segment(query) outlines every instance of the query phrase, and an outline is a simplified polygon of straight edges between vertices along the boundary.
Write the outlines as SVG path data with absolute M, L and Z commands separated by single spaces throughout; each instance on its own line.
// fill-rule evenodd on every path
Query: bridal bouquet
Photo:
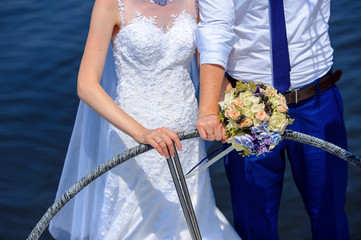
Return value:
M 221 109 L 218 117 L 220 121 L 225 124 L 227 142 L 232 144 L 233 147 L 243 155 L 259 155 L 271 151 L 278 143 L 281 139 L 281 135 L 285 129 L 287 125 L 292 123 L 294 120 L 289 118 L 288 109 L 286 102 L 285 97 L 274 88 L 269 85 L 251 82 L 247 83 L 242 82 L 238 82 L 235 88 L 226 91 L 224 102 L 219 102 Z

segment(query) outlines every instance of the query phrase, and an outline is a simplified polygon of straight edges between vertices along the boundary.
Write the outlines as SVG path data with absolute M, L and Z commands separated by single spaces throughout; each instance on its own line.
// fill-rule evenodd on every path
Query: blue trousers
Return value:
M 278 239 L 277 222 L 285 168 L 285 152 L 287 152 L 294 179 L 311 220 L 313 240 L 349 239 L 348 221 L 344 210 L 347 179 L 347 162 L 317 148 L 288 140 L 282 140 L 278 146 L 264 156 L 242 158 L 236 151 L 232 151 L 228 156 L 225 163 L 226 171 L 230 183 L 235 229 L 244 240 L 255 239 L 259 240 Z M 333 143 L 343 148 L 347 147 L 346 133 L 343 118 L 343 103 L 337 87 L 333 86 L 327 90 L 297 104 L 289 104 L 290 117 L 295 119 L 294 123 L 287 128 L 317 137 Z

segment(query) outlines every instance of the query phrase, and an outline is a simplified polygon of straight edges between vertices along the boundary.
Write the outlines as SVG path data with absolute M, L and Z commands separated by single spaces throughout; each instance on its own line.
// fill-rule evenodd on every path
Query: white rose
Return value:
M 256 127 L 260 126 L 262 123 L 263 122 L 255 118 L 253 120 L 253 125 Z
M 247 92 L 242 92 L 239 94 L 239 98 L 244 99 L 242 100 L 246 100 L 254 95 L 253 94 L 253 93 L 249 91 L 245 91 Z
M 225 98 L 224 101 L 220 102 L 219 103 L 219 104 L 221 108 L 221 109 L 225 109 L 229 106 L 231 105 L 234 100 L 234 95 L 233 91 L 230 92 L 225 94 Z
M 252 104 L 252 102 L 248 100 L 245 101 L 243 106 L 246 107 L 250 107 Z
M 248 118 L 253 118 L 253 114 L 254 115 L 250 108 L 245 108 L 247 109 L 243 109 L 242 114 L 244 115 Z
M 255 113 L 259 112 L 264 109 L 264 107 L 265 107 L 263 103 L 261 104 L 253 104 L 251 108 L 251 110 L 254 114 Z
M 252 102 L 254 104 L 258 104 L 260 99 L 254 96 L 251 96 L 251 98 L 250 96 L 248 100 Z
M 271 131 L 278 132 L 282 132 L 283 130 L 286 126 L 288 122 L 286 115 L 282 114 L 278 112 L 274 112 L 271 117 L 269 121 L 269 127 Z
M 226 130 L 230 130 L 233 129 L 238 130 L 239 128 L 238 124 L 234 121 L 232 120 L 230 120 L 227 125 L 226 128 Z
M 272 96 L 271 98 L 270 96 L 269 102 L 273 103 L 272 104 L 272 107 L 275 108 L 280 105 L 280 99 L 278 97 L 274 96 Z

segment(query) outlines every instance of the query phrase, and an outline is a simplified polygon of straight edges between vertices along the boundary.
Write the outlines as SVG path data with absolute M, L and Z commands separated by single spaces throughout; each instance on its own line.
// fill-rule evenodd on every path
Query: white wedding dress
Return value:
M 123 25 L 112 41 L 113 57 L 108 55 L 102 79 L 102 86 L 122 109 L 147 128 L 152 129 L 164 126 L 175 131 L 194 129 L 198 111 L 194 86 L 190 77 L 190 68 L 195 49 L 193 33 L 197 25 L 197 7 L 194 0 L 176 0 L 162 7 L 143 0 L 118 0 Z M 71 201 L 52 221 L 50 230 L 55 239 L 103 239 L 116 240 L 127 239 L 132 240 L 191 239 L 166 160 L 155 151 L 151 150 L 128 161 L 115 168 L 94 182 Z M 122 152 L 137 145 L 134 140 L 108 123 L 81 102 L 57 194 L 57 198 L 70 186 L 97 165 Z M 216 207 L 211 187 L 209 173 L 206 171 L 200 175 L 186 180 L 203 239 L 225 240 L 240 239 L 232 227 L 222 214 Z M 185 173 L 206 155 L 203 141 L 199 139 L 182 140 L 183 151 L 178 153 Z

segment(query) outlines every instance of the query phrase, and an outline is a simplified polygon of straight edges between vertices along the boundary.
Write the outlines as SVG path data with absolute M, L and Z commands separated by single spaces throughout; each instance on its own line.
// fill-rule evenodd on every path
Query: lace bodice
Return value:
M 159 127 L 159 123 L 167 124 L 173 130 L 184 130 L 194 123 L 194 117 L 190 116 L 189 107 L 195 110 L 196 106 L 194 95 L 194 89 L 190 77 L 190 63 L 194 54 L 195 46 L 193 39 L 193 33 L 197 25 L 196 20 L 196 7 L 194 1 L 182 1 L 178 0 L 168 4 L 172 9 L 161 14 L 168 14 L 162 17 L 163 21 L 149 13 L 145 15 L 137 9 L 130 10 L 125 1 L 119 1 L 120 10 L 124 23 L 119 32 L 113 39 L 113 49 L 118 80 L 118 96 L 116 101 L 120 107 L 146 127 L 151 128 Z M 122 14 L 127 10 L 135 13 L 135 18 L 131 19 L 131 14 Z M 148 2 L 157 9 L 165 8 Z M 182 7 L 189 6 L 188 8 L 180 8 L 180 2 Z M 175 103 L 181 103 L 178 107 Z
M 190 64 L 194 54 L 195 46 L 193 39 L 193 32 L 197 25 L 195 15 L 190 14 L 191 8 L 182 10 L 177 14 L 170 14 L 168 18 L 173 21 L 166 21 L 170 26 L 159 26 L 157 21 L 161 20 L 155 16 L 144 16 L 141 12 L 136 12 L 136 17 L 128 21 L 114 38 L 113 48 L 116 70 L 118 81 L 116 102 L 120 107 L 145 127 L 151 129 L 165 126 L 174 131 L 186 130 L 195 128 L 195 123 L 198 109 L 195 94 L 194 86 L 190 78 Z M 155 161 L 151 164 L 145 162 L 143 169 L 155 183 L 159 182 L 159 175 L 155 169 L 159 169 L 163 163 Z M 114 128 L 128 148 L 135 146 L 137 143 L 127 135 Z M 148 157 L 152 159 L 162 159 L 154 150 Z M 166 190 L 170 190 L 169 199 L 177 199 L 171 188 Z M 121 11 L 127 9 L 125 4 L 120 2 Z M 182 1 L 192 3 L 193 11 L 196 7 L 193 1 Z M 167 5 L 183 2 L 178 0 Z M 156 8 L 163 8 L 153 4 Z M 169 186 L 164 186 L 164 190 Z
M 195 46 L 193 40 L 193 32 L 196 26 L 195 19 L 184 10 L 178 15 L 173 15 L 174 22 L 171 27 L 158 27 L 156 23 L 156 17 L 146 17 L 138 12 L 137 17 L 130 22 L 127 26 L 121 29 L 114 39 L 114 56 L 116 57 L 118 70 L 122 70 L 121 67 L 145 70 L 147 75 L 151 71 L 156 70 L 155 75 L 172 66 L 188 65 L 193 55 Z M 125 73 L 125 71 L 121 71 L 118 73 Z

